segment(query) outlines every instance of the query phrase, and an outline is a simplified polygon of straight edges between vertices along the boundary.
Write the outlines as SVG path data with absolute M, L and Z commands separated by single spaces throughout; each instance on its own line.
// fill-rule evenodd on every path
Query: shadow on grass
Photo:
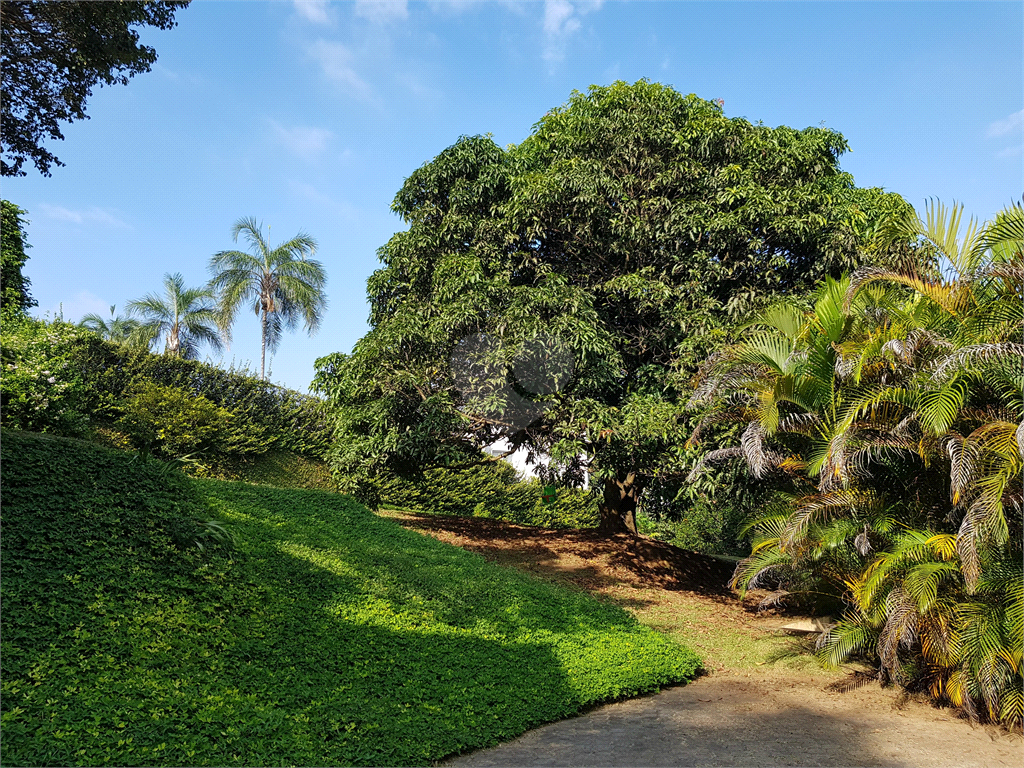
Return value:
M 639 625 L 623 612 L 521 575 L 488 566 L 482 559 L 403 529 L 334 494 L 257 488 L 240 483 L 188 483 L 141 471 L 124 456 L 46 441 L 20 445 L 4 436 L 3 712 L 4 763 L 30 765 L 264 765 L 416 765 L 509 738 L 532 726 L 570 714 L 588 705 L 680 678 L 671 665 L 681 649 L 654 636 L 649 656 L 626 649 L 616 658 L 619 641 L 639 639 Z M 232 556 L 179 547 L 171 528 L 196 511 L 231 521 L 241 545 Z M 627 664 L 631 658 L 647 658 L 660 672 L 644 677 Z M 185 538 L 198 529 L 188 522 Z

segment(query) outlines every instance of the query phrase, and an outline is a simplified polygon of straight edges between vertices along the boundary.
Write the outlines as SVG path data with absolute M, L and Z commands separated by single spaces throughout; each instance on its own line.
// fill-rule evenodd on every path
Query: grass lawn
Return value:
M 340 495 L 212 481 L 193 481 L 122 454 L 80 442 L 4 431 L 2 442 L 3 525 L 2 550 L 2 734 L 5 765 L 417 765 L 510 738 L 537 724 L 573 714 L 592 704 L 691 679 L 700 665 L 695 653 L 644 626 L 618 607 L 509 569 L 399 526 Z M 212 517 L 228 522 L 237 542 L 235 550 L 224 550 L 198 521 Z

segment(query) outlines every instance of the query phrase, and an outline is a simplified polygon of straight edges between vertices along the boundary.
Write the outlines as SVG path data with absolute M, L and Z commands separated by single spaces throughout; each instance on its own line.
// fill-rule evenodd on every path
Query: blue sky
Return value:
M 327 268 L 330 306 L 319 334 L 288 333 L 272 363 L 271 380 L 305 391 L 317 356 L 350 348 L 366 330 L 365 280 L 378 265 L 375 251 L 404 225 L 388 208 L 407 175 L 464 135 L 489 133 L 502 145 L 521 142 L 544 113 L 590 85 L 647 78 L 708 99 L 722 98 L 726 115 L 799 128 L 823 124 L 844 134 L 852 149 L 841 161 L 859 186 L 878 186 L 901 194 L 920 210 L 928 197 L 965 203 L 967 212 L 983 219 L 1021 197 L 1024 186 L 1024 77 L 1024 3 L 868 3 L 587 2 L 568 0 L 541 2 L 231 2 L 200 0 L 179 13 L 175 30 L 140 32 L 160 56 L 151 73 L 137 76 L 127 86 L 96 89 L 86 108 L 91 119 L 65 126 L 65 140 L 50 147 L 67 165 L 45 178 L 36 173 L 3 180 L 3 196 L 29 211 L 27 275 L 41 316 L 62 310 L 68 321 L 160 290 L 164 273 L 180 271 L 191 286 L 206 283 L 209 256 L 234 246 L 229 227 L 240 217 L 253 216 L 270 226 L 269 239 L 278 243 L 303 230 L 319 240 L 319 258 Z M 255 316 L 241 315 L 223 364 L 259 366 L 259 332 Z

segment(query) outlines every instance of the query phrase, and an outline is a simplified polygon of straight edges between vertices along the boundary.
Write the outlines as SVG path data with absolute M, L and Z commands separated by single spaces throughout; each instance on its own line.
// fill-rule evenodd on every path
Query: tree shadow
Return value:
M 727 585 L 734 567 L 716 558 L 686 551 L 657 540 L 625 534 L 605 535 L 591 529 L 573 530 L 532 528 L 484 518 L 471 518 L 414 513 L 403 513 L 406 518 L 402 523 L 417 530 L 452 534 L 473 539 L 473 551 L 489 553 L 501 561 L 522 559 L 552 573 L 566 575 L 589 587 L 610 586 L 620 580 L 603 574 L 603 567 L 569 566 L 560 561 L 559 547 L 570 546 L 574 555 L 584 560 L 602 560 L 640 584 L 675 591 L 687 591 L 714 599 L 732 602 L 736 598 Z M 522 557 L 505 554 L 509 551 L 525 553 Z
M 1019 742 L 1007 741 L 993 748 L 989 735 L 965 728 L 936 727 L 923 730 L 922 723 L 894 716 L 886 711 L 863 711 L 854 706 L 817 706 L 799 699 L 802 695 L 835 696 L 814 689 L 768 698 L 762 688 L 740 679 L 716 680 L 712 677 L 682 688 L 674 688 L 643 698 L 599 707 L 581 716 L 542 726 L 508 743 L 449 759 L 446 766 L 561 766 L 584 765 L 619 766 L 889 766 L 1013 764 L 1019 757 Z

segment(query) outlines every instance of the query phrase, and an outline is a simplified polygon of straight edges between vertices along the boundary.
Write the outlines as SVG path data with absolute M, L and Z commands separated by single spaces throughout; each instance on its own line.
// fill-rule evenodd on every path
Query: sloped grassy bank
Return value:
M 692 652 L 639 625 L 619 609 L 487 563 L 482 558 L 408 531 L 339 495 L 212 481 L 192 481 L 91 444 L 4 431 L 2 438 L 2 740 L 5 765 L 271 765 L 416 765 L 509 738 L 534 725 L 571 714 L 590 704 L 690 679 L 700 664 Z M 194 519 L 212 515 L 230 522 L 238 543 L 232 554 L 213 547 Z

